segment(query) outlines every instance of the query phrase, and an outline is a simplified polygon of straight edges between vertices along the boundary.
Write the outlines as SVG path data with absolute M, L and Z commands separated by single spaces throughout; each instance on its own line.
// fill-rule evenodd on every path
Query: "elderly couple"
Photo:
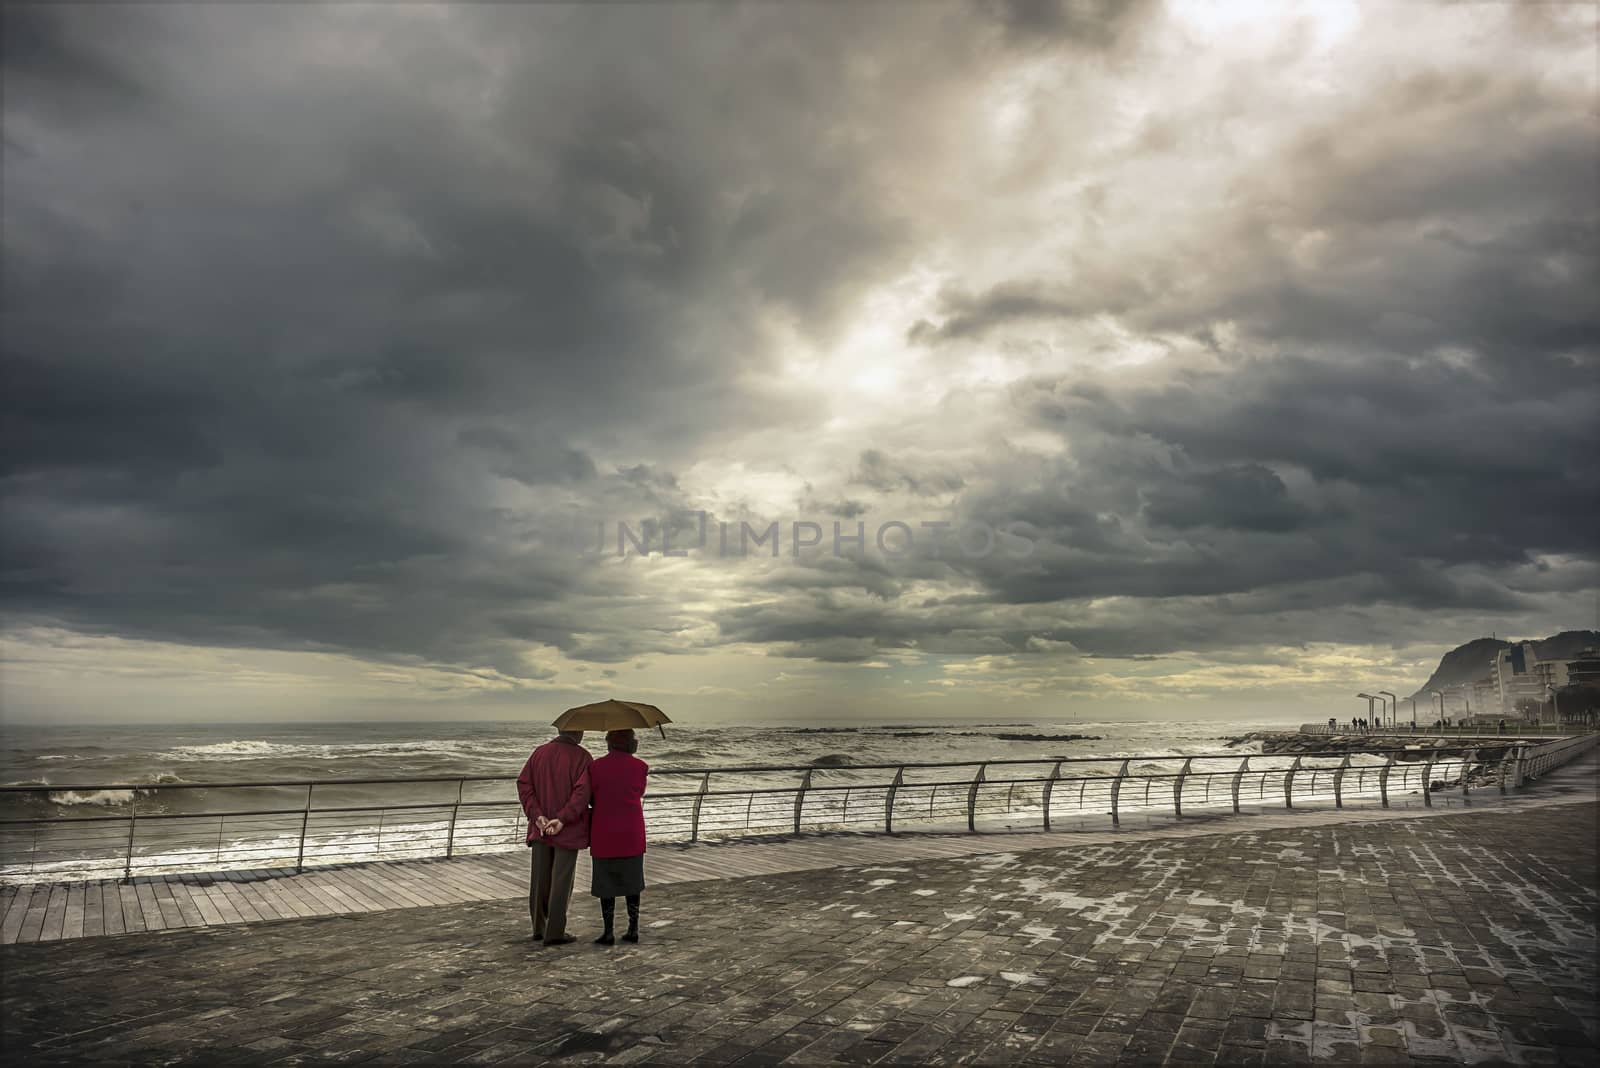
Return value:
M 529 901 L 534 937 L 547 946 L 573 943 L 576 939 L 565 932 L 578 852 L 589 847 L 592 861 L 591 894 L 600 899 L 604 929 L 596 944 L 612 946 L 616 896 L 625 897 L 629 923 L 623 941 L 638 943 L 639 903 L 644 884 L 645 829 L 642 805 L 649 765 L 633 756 L 639 746 L 633 730 L 614 730 L 606 733 L 607 755 L 595 760 L 581 744 L 583 731 L 565 731 L 533 752 L 518 778 L 519 797 L 528 820 L 527 842 L 532 852 Z

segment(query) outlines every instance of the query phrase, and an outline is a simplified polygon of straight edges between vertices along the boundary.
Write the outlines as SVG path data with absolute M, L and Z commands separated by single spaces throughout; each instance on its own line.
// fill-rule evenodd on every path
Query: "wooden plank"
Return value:
M 313 869 L 305 872 L 296 874 L 284 885 L 293 889 L 305 901 L 314 905 L 322 915 L 334 915 L 345 914 L 355 910 L 340 896 L 329 892 L 317 879 Z
M 246 884 L 231 879 L 218 884 L 218 891 L 224 895 L 240 915 L 242 922 L 259 922 L 269 917 L 261 911 L 253 897 L 246 892 Z
M 68 895 L 67 885 L 58 883 L 51 885 L 46 905 L 45 921 L 38 937 L 39 941 L 52 941 L 61 939 L 65 924 Z
M 147 878 L 137 878 L 134 882 L 136 897 L 141 909 L 146 930 L 152 931 L 168 929 L 177 926 L 178 916 L 174 908 L 170 917 L 161 909 L 156 890 L 155 881 Z
M 385 862 L 381 867 L 394 882 L 403 887 L 406 893 L 427 905 L 432 906 L 449 903 L 443 891 L 431 883 L 420 877 L 421 870 L 419 865 L 397 862 Z
M 712 880 L 720 877 L 720 870 L 713 863 L 690 859 L 681 855 L 668 857 L 663 866 L 676 875 L 674 881 L 683 882 Z
M 162 929 L 172 929 L 186 926 L 186 922 L 179 908 L 171 888 L 162 876 L 151 877 L 147 884 L 151 899 L 146 902 L 147 906 L 155 908 L 160 915 Z
M 472 862 L 447 862 L 438 869 L 438 874 L 460 888 L 467 895 L 466 900 L 476 901 L 502 899 L 524 895 L 527 891 L 526 881 L 521 882 L 520 887 Z
M 18 936 L 18 942 L 34 942 L 39 941 L 48 911 L 48 901 L 51 890 L 51 886 L 37 886 L 34 890 Z
M 141 904 L 137 896 L 134 884 L 130 881 L 117 882 L 117 893 L 121 906 L 123 927 L 127 933 L 143 932 L 146 928 Z
M 531 859 L 524 854 L 519 865 L 511 866 L 495 863 L 488 858 L 473 858 L 470 864 L 471 870 L 477 872 L 490 888 L 508 896 L 525 896 L 531 868 Z M 580 853 L 575 870 L 587 877 L 590 861 L 587 853 Z
M 240 881 L 232 884 L 233 891 L 248 902 L 261 920 L 268 921 L 286 918 L 295 914 L 291 913 L 280 912 L 276 902 L 263 893 L 257 883 L 249 881 Z
M 199 885 L 194 888 L 197 893 L 203 892 L 210 900 L 212 905 L 222 918 L 224 924 L 235 924 L 244 922 L 244 916 L 224 892 L 223 887 L 226 881 L 213 881 L 208 885 Z
M 102 908 L 102 924 L 104 933 L 108 935 L 119 935 L 127 932 L 123 914 L 123 907 L 118 884 L 115 880 L 104 880 L 101 884 Z
M 396 908 L 407 907 L 407 903 L 389 891 L 374 883 L 362 878 L 354 868 L 330 869 L 325 873 L 329 880 L 342 889 L 353 898 L 365 904 L 370 903 L 370 910 L 384 910 Z
M 301 892 L 295 887 L 293 874 L 277 874 L 257 886 L 265 894 L 270 894 L 281 910 L 303 917 L 311 917 L 331 914 L 333 910 L 328 905 Z
M 331 914 L 331 908 L 315 900 L 305 898 L 296 891 L 292 882 L 293 876 L 276 876 L 257 885 L 263 894 L 270 894 L 282 912 L 287 910 L 288 914 L 309 917 Z
M 338 911 L 330 902 L 311 892 L 309 888 L 298 881 L 299 877 L 295 875 L 288 875 L 274 879 L 271 885 L 272 892 L 280 896 L 284 903 L 302 916 L 311 917 L 332 915 Z
M 386 862 L 365 866 L 356 874 L 364 880 L 381 887 L 404 903 L 402 907 L 419 907 L 435 904 L 428 897 L 417 890 L 409 877 L 410 868 L 402 862 Z
M 377 905 L 362 900 L 359 896 L 348 891 L 329 876 L 328 872 L 320 870 L 314 873 L 308 871 L 302 878 L 314 881 L 314 885 L 330 898 L 340 903 L 341 911 L 355 913 L 369 912 L 377 910 Z
M 494 893 L 490 885 L 482 882 L 479 875 L 473 871 L 469 863 L 448 860 L 431 865 L 428 873 L 431 881 L 452 895 L 455 902 L 468 902 L 484 900 Z
M 182 926 L 205 926 L 213 922 L 197 905 L 188 887 L 184 883 L 181 876 L 168 875 L 163 878 L 180 916 Z
M 104 883 L 100 880 L 85 883 L 84 892 L 84 912 L 82 933 L 84 937 L 103 935 L 105 931 L 102 890 Z
M 83 937 L 86 907 L 85 897 L 86 893 L 86 882 L 74 882 L 67 885 L 67 902 L 63 917 L 63 927 L 60 937 L 66 939 Z
M 19 939 L 24 920 L 28 912 L 31 900 L 37 888 L 31 885 L 25 885 L 17 888 L 17 892 L 9 901 L 3 918 L 0 922 L 0 944 L 15 944 Z

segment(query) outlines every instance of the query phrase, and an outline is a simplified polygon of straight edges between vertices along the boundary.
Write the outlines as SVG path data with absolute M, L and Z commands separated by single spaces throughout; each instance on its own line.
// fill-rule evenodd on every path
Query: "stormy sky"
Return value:
M 1600 379 L 1595 10 L 1582 4 L 996 1 L 963 3 L 5 6 L 0 523 L 4 717 L 17 720 L 524 716 L 611 694 L 656 701 L 681 720 L 771 717 L 921 722 L 947 716 L 1354 714 L 1356 689 L 1413 690 L 1459 641 L 1593 626 L 1600 583 Z M 779 539 L 734 551 L 777 522 Z

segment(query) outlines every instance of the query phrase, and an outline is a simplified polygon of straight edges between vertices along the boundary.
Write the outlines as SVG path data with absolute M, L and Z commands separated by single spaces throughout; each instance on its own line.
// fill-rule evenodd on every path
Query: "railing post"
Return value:
M 1335 772 L 1334 779 L 1334 785 L 1336 808 L 1342 808 L 1342 783 L 1346 770 L 1349 766 L 1349 756 L 1347 753 Z
M 1461 780 L 1462 796 L 1467 797 L 1469 790 L 1469 779 L 1470 763 L 1467 749 L 1463 750 L 1461 761 Z M 1477 756 L 1477 750 L 1470 751 L 1473 756 Z
M 1124 759 L 1113 781 L 1111 799 L 1111 815 L 1114 827 L 1120 823 L 1118 805 L 1122 784 L 1129 768 L 1129 760 Z
M 1381 807 L 1389 808 L 1388 789 L 1388 781 L 1390 772 L 1396 761 L 1395 755 L 1390 752 L 1385 764 L 1381 770 L 1379 778 Z
M 1424 799 L 1425 807 L 1432 807 L 1431 797 L 1432 787 L 1432 774 L 1436 759 L 1436 751 L 1430 750 L 1424 770 Z
M 1508 791 L 1507 779 L 1512 772 L 1514 750 L 1509 746 L 1504 753 L 1499 771 L 1499 792 L 1504 796 Z
M 314 784 L 308 782 L 305 804 L 302 817 L 302 821 L 296 865 L 296 872 L 302 872 L 309 817 L 311 806 Z
M 1231 789 L 1232 805 L 1233 813 L 1240 814 L 1240 794 L 1242 779 L 1248 769 L 1249 757 L 1245 755 L 1242 759 L 1238 770 L 1233 778 Z
M 1182 819 L 1182 794 L 1183 782 L 1191 767 L 1192 758 L 1186 758 L 1175 779 L 1174 788 L 1174 798 L 1175 818 Z
M 904 767 L 898 768 L 886 794 L 885 809 L 885 833 L 892 834 L 893 830 L 892 826 L 893 808 L 896 795 L 903 781 Z
M 1051 816 L 1050 811 L 1054 784 L 1059 777 L 1062 762 L 1058 759 L 1054 764 L 1043 790 L 1043 829 L 1048 832 L 1051 828 Z
M 459 808 L 462 802 L 464 789 L 464 779 L 458 781 L 458 794 L 452 809 L 447 838 L 447 858 L 453 857 L 453 842 L 458 818 Z
M 693 805 L 691 817 L 691 842 L 698 841 L 698 829 L 703 799 L 708 789 L 710 772 L 706 771 L 702 776 Z
M 1296 756 L 1293 763 L 1286 773 L 1284 783 L 1285 801 L 1286 809 L 1292 809 L 1292 785 L 1295 773 L 1301 766 L 1302 756 Z
M 798 788 L 794 808 L 793 833 L 799 835 L 801 827 L 803 803 L 806 790 L 810 788 L 812 777 L 812 769 L 807 768 L 804 773 Z
M 1514 785 L 1520 789 L 1524 784 L 1525 766 L 1527 747 L 1519 745 L 1516 749 L 1515 774 L 1515 780 Z
M 969 832 L 975 832 L 975 809 L 978 792 L 981 785 L 985 780 L 987 762 L 979 765 L 978 770 L 969 789 L 969 793 L 967 809 L 967 819 Z
M 131 880 L 131 867 L 134 848 L 138 794 L 136 789 L 130 802 L 129 824 L 125 858 L 124 882 Z

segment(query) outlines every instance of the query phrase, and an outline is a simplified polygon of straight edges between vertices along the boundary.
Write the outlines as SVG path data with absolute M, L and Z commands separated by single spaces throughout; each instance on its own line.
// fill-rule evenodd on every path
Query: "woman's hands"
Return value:
M 534 818 L 534 825 L 541 835 L 553 835 L 558 834 L 564 825 L 561 820 L 547 818 L 541 815 Z

